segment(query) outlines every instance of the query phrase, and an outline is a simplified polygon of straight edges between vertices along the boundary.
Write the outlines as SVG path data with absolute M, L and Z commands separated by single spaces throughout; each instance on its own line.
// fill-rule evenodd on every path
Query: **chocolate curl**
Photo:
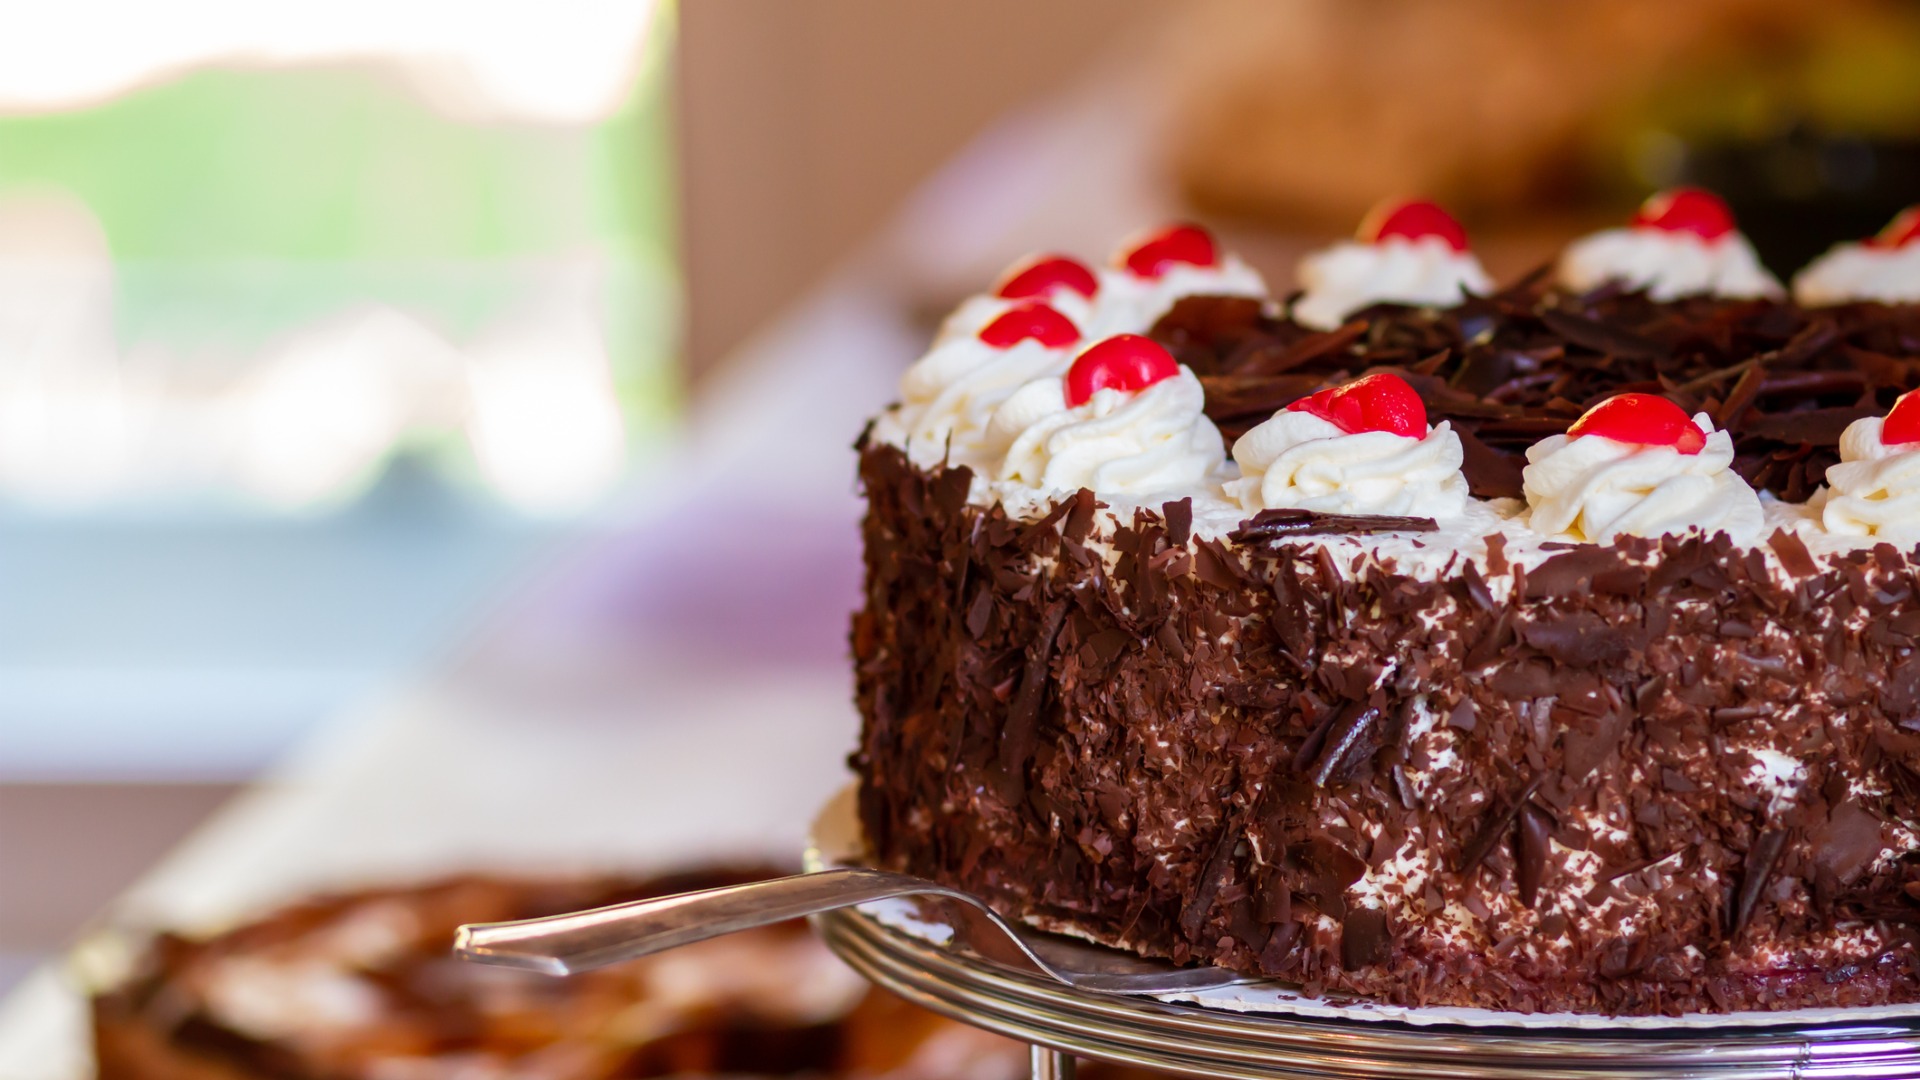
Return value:
M 1750 921 L 1762 892 L 1782 851 L 1786 837 L 1785 831 L 1780 829 L 1768 829 L 1757 836 L 1744 862 L 1739 890 L 1730 925 L 1730 934 L 1737 935 Z
M 1261 511 L 1228 535 L 1231 541 L 1242 546 L 1254 546 L 1298 536 L 1335 534 L 1360 535 L 1401 532 L 1437 532 L 1436 520 L 1430 518 L 1375 515 L 1349 515 L 1321 513 L 1297 508 L 1276 508 Z
M 1491 812 L 1463 853 L 1459 871 L 1463 875 L 1472 872 L 1493 848 L 1524 806 L 1547 778 L 1544 772 L 1533 776 L 1519 792 L 1498 810 Z
M 1550 835 L 1553 823 L 1545 811 L 1530 803 L 1520 808 L 1519 819 L 1517 886 L 1521 903 L 1530 909 L 1534 907 L 1543 881 L 1550 852 Z

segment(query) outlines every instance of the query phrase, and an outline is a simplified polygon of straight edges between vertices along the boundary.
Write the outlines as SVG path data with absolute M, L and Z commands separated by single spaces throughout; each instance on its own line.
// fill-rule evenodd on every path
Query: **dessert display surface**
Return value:
M 876 862 L 972 890 L 1027 921 L 1157 957 L 1215 963 L 1324 994 L 1400 1005 L 1647 1016 L 1899 1005 L 1919 1000 L 1920 661 L 1915 549 L 1920 518 L 1919 325 L 1901 295 L 1909 229 L 1836 250 L 1876 266 L 1839 295 L 1771 279 L 1710 194 L 1682 191 L 1654 199 L 1628 227 L 1575 243 L 1559 265 L 1505 286 L 1489 286 L 1452 219 L 1428 205 L 1392 208 L 1302 270 L 1303 294 L 1269 298 L 1231 257 L 1185 239 L 1179 277 L 1138 252 L 1170 246 L 1149 236 L 1073 283 L 969 300 L 859 442 L 868 583 L 852 636 L 863 731 L 855 756 L 860 821 Z M 1043 304 L 1081 331 L 1072 341 L 1037 308 Z

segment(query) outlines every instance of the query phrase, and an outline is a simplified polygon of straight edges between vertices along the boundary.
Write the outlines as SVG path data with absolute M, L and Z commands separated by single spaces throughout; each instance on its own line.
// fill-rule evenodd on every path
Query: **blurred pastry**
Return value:
M 1712 0 L 1679 6 L 1651 0 L 1577 0 L 1543 6 L 1523 0 L 1470 0 L 1442 5 L 1384 0 L 1216 0 L 1188 11 L 1172 46 L 1179 97 L 1169 141 L 1175 174 L 1200 207 L 1308 232 L 1338 230 L 1383 198 L 1416 189 L 1458 210 L 1474 225 L 1523 223 L 1539 215 L 1587 212 L 1625 203 L 1652 189 L 1690 181 L 1719 189 L 1749 218 L 1762 187 L 1770 204 L 1790 195 L 1858 198 L 1878 191 L 1873 162 L 1827 159 L 1796 146 L 1777 154 L 1769 144 L 1792 126 L 1879 144 L 1920 136 L 1920 16 L 1909 5 L 1867 0 L 1808 5 L 1781 0 Z M 1756 221 L 1761 255 L 1771 258 L 1772 223 Z M 1730 160 L 1727 147 L 1761 147 Z
M 154 941 L 133 975 L 91 1003 L 100 1080 L 420 1080 L 493 1078 L 583 1080 L 679 1075 L 1009 1078 L 1026 1075 L 1026 1047 L 937 1017 L 874 989 L 842 964 L 800 923 L 774 925 L 566 979 L 462 964 L 448 950 L 460 923 L 529 917 L 771 876 L 776 870 L 709 870 L 647 880 L 517 880 L 469 876 L 421 886 L 349 893 L 300 903 L 204 940 L 163 934 Z

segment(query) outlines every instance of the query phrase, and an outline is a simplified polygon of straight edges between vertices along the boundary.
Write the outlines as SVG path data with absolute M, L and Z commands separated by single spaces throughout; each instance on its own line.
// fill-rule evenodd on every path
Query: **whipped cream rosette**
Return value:
M 1451 518 L 1461 514 L 1469 501 L 1468 485 L 1461 471 L 1462 443 L 1446 422 L 1430 427 L 1420 398 L 1402 378 L 1382 372 L 1297 400 L 1237 440 L 1232 450 L 1242 477 L 1225 485 L 1226 494 L 1249 512 L 1285 507 L 1327 513 Z
M 944 320 L 935 344 L 968 339 L 1010 309 L 1032 303 L 1043 303 L 1067 317 L 1084 335 L 1091 322 L 1101 286 L 1095 271 L 1070 256 L 1054 253 L 1040 253 L 1026 257 L 1009 267 L 989 292 L 969 297 Z
M 1883 539 L 1907 548 L 1920 543 L 1920 391 L 1903 395 L 1885 418 L 1869 417 L 1855 421 L 1844 431 L 1840 443 L 1841 462 L 1826 469 L 1829 491 L 1821 510 L 1821 522 L 1829 534 Z
M 1803 268 L 1793 279 L 1793 298 L 1804 307 L 1815 307 L 1857 302 L 1908 304 L 1920 302 L 1920 241 L 1920 205 L 1903 210 L 1878 234 L 1862 242 L 1838 244 Z
M 1655 537 L 1698 529 L 1709 535 L 1725 531 L 1735 543 L 1753 543 L 1764 526 L 1758 495 L 1731 467 L 1734 453 L 1730 435 L 1714 429 L 1704 413 L 1690 418 L 1675 404 L 1654 395 L 1630 393 L 1611 398 L 1590 409 L 1565 434 L 1547 438 L 1528 449 L 1523 484 L 1533 531 L 1596 543 L 1609 543 L 1622 534 Z
M 1641 207 L 1627 227 L 1604 230 L 1575 241 L 1563 254 L 1556 269 L 1559 282 L 1568 288 L 1582 293 L 1613 282 L 1647 292 L 1652 299 L 1663 302 L 1703 294 L 1735 299 L 1780 296 L 1783 291 L 1779 281 L 1763 267 L 1750 242 L 1737 229 L 1731 212 L 1718 196 L 1699 189 L 1681 188 L 1653 195 Z
M 1093 344 L 1076 359 L 1064 376 L 1036 380 L 1009 397 L 989 422 L 989 440 L 1006 448 L 992 478 L 1049 491 L 1073 491 L 1085 487 L 1101 494 L 1139 495 L 1193 488 L 1205 482 L 1224 462 L 1223 437 L 1203 413 L 1204 392 L 1197 378 L 1157 344 L 1137 335 L 1118 335 Z
M 1242 296 L 1265 300 L 1269 293 L 1262 276 L 1234 254 L 1222 252 L 1215 238 L 1203 227 L 1181 223 L 1139 235 L 1120 248 L 1100 275 L 1100 288 L 1088 328 L 1088 338 L 1146 332 L 1180 300 L 1192 296 Z
M 994 412 L 1021 387 L 1037 379 L 1065 374 L 1081 337 L 1078 327 L 1062 313 L 1044 303 L 1030 300 L 1013 305 L 968 336 L 944 340 L 908 369 L 901 381 L 902 405 L 878 420 L 884 436 L 906 448 L 914 462 L 927 466 L 943 460 L 975 465 L 998 452 L 987 444 L 987 430 Z
M 1469 293 L 1484 294 L 1492 289 L 1492 281 L 1469 250 L 1465 230 L 1444 210 L 1431 202 L 1413 201 L 1381 205 L 1363 221 L 1354 241 L 1340 243 L 1305 256 L 1296 271 L 1303 293 L 1293 304 L 1291 314 L 1299 324 L 1322 330 L 1335 329 L 1354 313 L 1381 302 L 1434 307 L 1457 306 Z

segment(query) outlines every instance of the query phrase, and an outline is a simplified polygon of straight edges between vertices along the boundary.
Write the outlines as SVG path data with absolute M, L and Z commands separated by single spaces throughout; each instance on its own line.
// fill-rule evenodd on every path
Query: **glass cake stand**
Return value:
M 1426 1024 L 1243 1012 L 1081 991 L 995 965 L 863 909 L 847 908 L 811 917 L 828 946 L 863 977 L 915 1004 L 952 1018 L 1032 1045 L 1034 1080 L 1070 1077 L 1079 1057 L 1198 1075 L 1240 1078 L 1361 1078 L 1443 1080 L 1596 1078 L 1692 1078 L 1775 1080 L 1920 1078 L 1920 1018 L 1657 1030 L 1633 1021 L 1574 1029 Z M 843 795 L 822 812 L 807 859 L 809 870 L 847 864 L 845 832 L 851 802 Z

